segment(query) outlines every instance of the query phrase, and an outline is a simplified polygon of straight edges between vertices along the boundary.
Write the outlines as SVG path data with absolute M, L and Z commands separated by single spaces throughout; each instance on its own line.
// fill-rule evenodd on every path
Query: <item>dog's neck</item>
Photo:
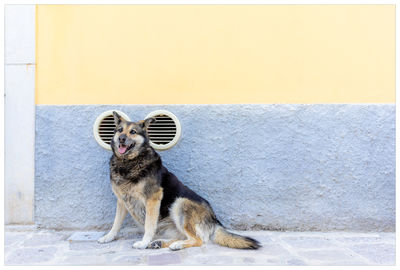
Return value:
M 153 171 L 157 171 L 158 167 L 162 166 L 161 159 L 157 152 L 150 146 L 142 149 L 136 157 L 129 159 L 119 158 L 114 154 L 111 160 L 111 168 L 114 172 L 118 174 L 124 179 L 129 181 L 134 182 L 147 175 L 152 173 Z

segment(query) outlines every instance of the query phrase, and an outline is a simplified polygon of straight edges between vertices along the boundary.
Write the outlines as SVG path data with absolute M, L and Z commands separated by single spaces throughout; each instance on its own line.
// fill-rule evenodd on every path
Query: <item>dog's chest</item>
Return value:
M 123 201 L 126 208 L 133 218 L 138 222 L 144 226 L 145 217 L 146 213 L 145 206 L 144 185 L 144 181 L 135 184 L 127 182 L 122 184 L 117 184 L 114 182 L 112 182 L 112 189 L 114 193 L 119 200 Z

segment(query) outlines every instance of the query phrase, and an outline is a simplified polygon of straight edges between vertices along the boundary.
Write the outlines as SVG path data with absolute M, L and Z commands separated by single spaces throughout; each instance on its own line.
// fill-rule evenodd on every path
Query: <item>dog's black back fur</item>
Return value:
M 159 172 L 161 181 L 161 186 L 164 192 L 164 196 L 161 202 L 160 213 L 162 218 L 168 216 L 168 212 L 171 205 L 178 197 L 185 198 L 201 203 L 205 203 L 209 206 L 209 202 L 197 194 L 178 180 L 176 176 L 168 171 L 163 165 Z

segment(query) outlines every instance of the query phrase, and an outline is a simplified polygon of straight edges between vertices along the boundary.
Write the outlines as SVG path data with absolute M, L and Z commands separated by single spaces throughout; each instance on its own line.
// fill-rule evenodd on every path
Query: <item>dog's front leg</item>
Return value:
M 121 200 L 118 199 L 117 202 L 116 214 L 112 228 L 109 233 L 99 239 L 98 240 L 99 243 L 106 243 L 115 240 L 116 237 L 127 214 L 127 210 L 124 204 Z
M 161 187 L 160 190 L 152 195 L 152 197 L 146 201 L 146 206 L 145 204 L 146 209 L 145 224 L 145 230 L 144 235 L 142 240 L 134 243 L 132 248 L 143 249 L 144 249 L 148 247 L 155 234 L 157 228 L 157 224 L 159 216 L 159 211 L 162 197 L 163 193 Z

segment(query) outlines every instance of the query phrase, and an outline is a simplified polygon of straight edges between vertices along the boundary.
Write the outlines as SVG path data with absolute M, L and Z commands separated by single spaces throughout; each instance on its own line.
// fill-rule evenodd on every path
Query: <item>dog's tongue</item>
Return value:
M 124 154 L 126 152 L 127 148 L 127 146 L 119 146 L 118 150 L 120 154 Z

